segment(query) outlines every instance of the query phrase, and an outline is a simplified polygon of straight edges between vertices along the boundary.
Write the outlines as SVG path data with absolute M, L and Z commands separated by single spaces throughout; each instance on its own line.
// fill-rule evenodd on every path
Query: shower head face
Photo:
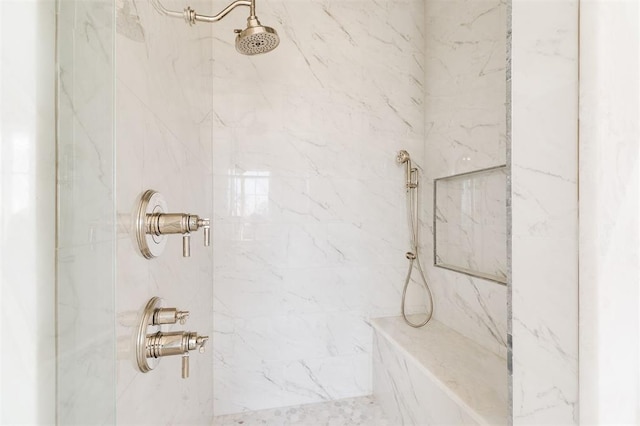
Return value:
M 275 49 L 279 44 L 280 40 L 277 32 L 273 28 L 261 25 L 257 18 L 250 18 L 248 20 L 248 27 L 244 30 L 238 32 L 236 39 L 236 50 L 240 53 L 246 55 L 255 55 L 269 52 Z
M 396 157 L 396 161 L 398 164 L 402 164 L 407 162 L 410 161 L 410 157 L 409 153 L 405 150 L 400 150 L 402 151 L 399 151 Z

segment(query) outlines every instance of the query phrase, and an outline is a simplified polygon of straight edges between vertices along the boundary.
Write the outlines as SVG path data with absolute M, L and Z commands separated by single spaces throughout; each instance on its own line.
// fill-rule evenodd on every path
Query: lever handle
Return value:
M 189 316 L 189 311 L 179 311 L 177 315 L 176 314 L 176 318 L 182 326 L 183 325 L 184 325 Z
M 204 231 L 204 246 L 206 247 L 210 246 L 210 219 L 206 218 L 201 218 L 203 219 L 198 218 L 197 222 L 197 226 L 196 229 L 202 227 Z
M 196 340 L 196 345 L 199 349 L 200 354 L 205 352 L 205 345 L 209 338 L 208 336 L 198 336 Z
M 190 353 L 186 352 L 182 355 L 182 374 L 181 374 L 183 379 L 187 379 L 189 376 L 189 354 Z
M 186 232 L 188 233 L 183 234 L 183 257 L 190 257 L 190 233 Z
M 204 245 L 205 247 L 209 247 L 210 245 L 210 227 L 208 226 L 207 225 L 204 229 Z

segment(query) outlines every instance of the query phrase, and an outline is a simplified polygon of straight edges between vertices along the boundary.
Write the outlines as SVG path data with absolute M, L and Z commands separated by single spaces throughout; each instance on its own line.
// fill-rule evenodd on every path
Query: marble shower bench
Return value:
M 458 425 L 462 424 L 499 425 L 508 423 L 508 389 L 506 360 L 433 319 L 423 328 L 415 329 L 405 324 L 401 317 L 371 319 L 371 324 L 374 330 L 373 377 L 374 396 L 394 425 Z

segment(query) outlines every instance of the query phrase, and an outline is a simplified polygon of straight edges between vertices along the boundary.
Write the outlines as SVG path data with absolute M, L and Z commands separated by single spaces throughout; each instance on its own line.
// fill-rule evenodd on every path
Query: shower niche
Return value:
M 507 283 L 507 207 L 506 203 L 507 187 L 507 170 L 505 165 L 434 179 L 434 265 L 443 268 L 503 284 Z

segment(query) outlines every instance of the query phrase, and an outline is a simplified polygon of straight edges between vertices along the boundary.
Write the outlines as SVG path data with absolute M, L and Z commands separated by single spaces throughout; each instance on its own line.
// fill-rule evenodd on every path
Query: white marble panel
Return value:
M 217 415 L 265 409 L 269 407 L 281 407 L 291 405 L 312 403 L 319 401 L 328 401 L 371 393 L 371 357 L 368 353 L 355 355 L 302 359 L 287 361 L 276 360 L 262 361 L 258 364 L 235 367 L 225 364 L 214 366 L 214 407 Z
M 336 400 L 361 395 L 370 394 L 372 386 L 371 379 L 372 366 L 370 354 L 338 356 L 316 359 L 300 360 L 287 364 L 284 371 L 286 386 L 283 400 L 284 402 L 297 398 L 307 401 L 314 401 L 320 398 L 330 400 Z
M 306 359 L 336 357 L 371 353 L 370 331 L 364 318 L 356 314 L 346 313 L 334 313 L 332 314 L 262 316 L 249 319 L 223 319 L 220 325 L 216 320 L 215 333 L 221 336 L 215 347 L 217 358 L 225 364 L 237 368 L 250 365 L 258 365 L 265 361 L 293 361 Z
M 483 280 L 456 273 L 455 277 L 450 276 L 450 286 L 434 286 L 434 299 L 440 301 L 436 306 L 438 320 L 475 341 L 498 355 L 505 356 L 507 349 L 507 315 L 495 315 L 505 309 L 507 294 L 506 287 L 487 280 Z M 451 272 L 443 271 L 443 273 L 454 274 Z M 438 273 L 432 276 L 439 277 Z M 433 277 L 429 282 L 434 282 Z
M 393 269 L 383 265 L 357 268 L 344 267 L 310 268 L 239 269 L 217 273 L 216 290 L 214 297 L 215 311 L 227 317 L 240 318 L 287 313 L 295 315 L 343 312 L 361 313 L 369 317 L 388 316 L 398 312 L 407 265 Z M 410 311 L 422 309 L 422 300 L 415 301 L 410 297 L 407 306 Z M 418 284 L 412 280 L 410 291 Z
M 256 12 L 264 24 L 274 26 L 281 34 L 281 45 L 269 54 L 246 58 L 234 52 L 232 29 L 239 25 L 232 19 L 221 21 L 215 30 L 213 64 L 214 186 L 215 214 L 214 229 L 215 359 L 214 390 L 216 414 L 318 401 L 370 393 L 371 331 L 364 321 L 371 315 L 398 314 L 409 241 L 404 204 L 403 171 L 393 160 L 398 149 L 407 149 L 418 159 L 424 155 L 424 100 L 424 4 L 414 0 L 376 3 L 358 1 L 336 2 L 262 2 Z M 408 302 L 411 310 L 425 309 L 421 300 Z
M 213 374 L 215 379 L 213 384 L 214 406 L 214 415 L 222 415 L 270 408 L 283 406 L 282 388 L 274 376 L 282 377 L 282 367 L 276 363 L 265 363 L 257 367 L 251 365 L 241 369 L 229 367 L 225 365 L 215 366 Z M 214 339 L 218 337 L 216 333 Z
M 512 60 L 512 134 L 511 142 L 512 256 L 510 284 L 512 297 L 511 350 L 512 364 L 513 424 L 576 424 L 578 420 L 578 203 L 577 169 L 578 163 L 578 1 L 534 2 L 515 0 L 512 5 L 513 21 Z
M 427 156 L 429 175 L 438 177 L 478 170 L 505 163 L 506 149 L 505 101 L 506 97 L 506 4 L 499 0 L 465 1 L 434 0 L 427 2 L 426 23 L 427 33 L 426 84 Z
M 434 0 L 426 2 L 425 67 L 425 152 L 423 190 L 425 225 L 423 254 L 433 254 L 433 205 L 434 179 L 499 166 L 506 163 L 506 66 L 507 4 L 501 0 L 466 1 Z M 436 319 L 498 354 L 506 353 L 507 316 L 506 288 L 496 283 L 466 276 L 460 273 L 428 266 L 426 272 L 434 294 Z

